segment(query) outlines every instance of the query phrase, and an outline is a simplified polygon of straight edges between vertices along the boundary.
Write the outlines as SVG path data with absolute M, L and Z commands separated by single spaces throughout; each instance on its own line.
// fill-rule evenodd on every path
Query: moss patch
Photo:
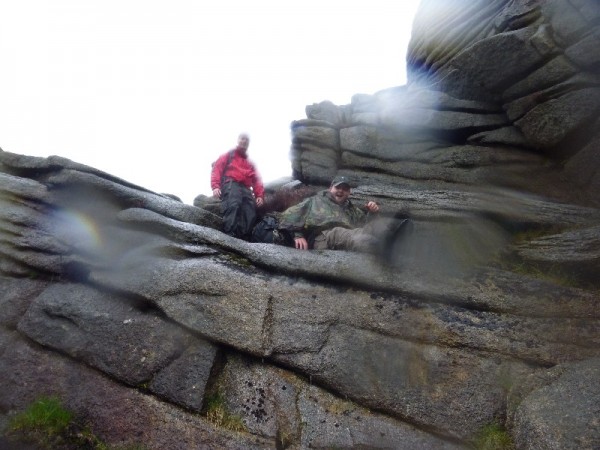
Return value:
M 77 422 L 74 413 L 64 408 L 59 399 L 55 397 L 41 397 L 23 411 L 10 419 L 4 435 L 9 441 L 31 443 L 42 449 L 65 450 L 87 449 L 92 450 L 145 450 L 142 445 L 134 445 L 113 447 L 106 444 L 93 434 L 89 428 Z
M 505 429 L 500 424 L 492 423 L 481 428 L 472 441 L 472 448 L 476 450 L 514 450 L 514 444 L 512 438 Z
M 248 431 L 241 417 L 229 413 L 225 403 L 225 398 L 221 391 L 217 390 L 206 398 L 206 404 L 204 411 L 207 421 L 216 426 L 225 428 L 234 431 L 241 432 Z

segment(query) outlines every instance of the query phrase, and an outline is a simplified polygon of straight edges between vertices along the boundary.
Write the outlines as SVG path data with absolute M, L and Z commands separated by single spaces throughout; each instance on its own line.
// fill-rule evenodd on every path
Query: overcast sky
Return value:
M 339 105 L 349 104 L 353 94 L 368 93 L 406 83 L 405 54 L 418 1 L 287 0 L 17 0 L 0 3 L 0 146 L 4 151 L 39 156 L 59 155 L 96 168 L 157 192 L 172 193 L 191 205 L 196 194 L 210 194 L 209 178 L 211 162 L 235 145 L 239 132 L 244 131 L 251 135 L 249 154 L 267 182 L 291 174 L 289 157 L 291 121 L 305 118 L 305 105 L 329 100 Z

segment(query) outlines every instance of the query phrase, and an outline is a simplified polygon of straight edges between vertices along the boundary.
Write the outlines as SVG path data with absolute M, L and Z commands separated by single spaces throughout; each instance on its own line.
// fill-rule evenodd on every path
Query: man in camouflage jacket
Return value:
M 355 206 L 349 199 L 351 191 L 348 180 L 344 177 L 336 177 L 332 182 L 328 190 L 322 191 L 296 205 L 289 208 L 280 215 L 279 231 L 292 234 L 295 248 L 304 250 L 312 248 L 317 249 L 331 249 L 365 251 L 372 251 L 378 240 L 366 225 L 370 214 L 376 214 L 379 210 L 377 203 L 370 201 L 362 208 Z

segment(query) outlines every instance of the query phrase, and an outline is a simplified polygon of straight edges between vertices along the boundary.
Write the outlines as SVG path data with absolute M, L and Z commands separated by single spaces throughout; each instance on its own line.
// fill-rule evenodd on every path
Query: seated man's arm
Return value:
M 379 211 L 379 207 L 377 203 L 373 201 L 369 201 L 365 206 L 368 212 L 375 213 L 376 213 Z
M 308 248 L 308 243 L 306 239 L 303 235 L 302 233 L 296 232 L 294 234 L 294 240 L 295 248 L 303 250 L 307 250 Z

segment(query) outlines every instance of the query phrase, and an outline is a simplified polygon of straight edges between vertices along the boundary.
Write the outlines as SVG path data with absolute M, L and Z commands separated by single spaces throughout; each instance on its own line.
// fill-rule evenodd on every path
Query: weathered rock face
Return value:
M 600 63 L 597 56 L 600 45 L 600 8 L 596 0 L 513 1 L 509 0 L 423 0 L 414 22 L 412 38 L 408 53 L 409 84 L 405 86 L 383 90 L 373 95 L 355 95 L 351 104 L 339 107 L 326 102 L 307 107 L 307 118 L 293 123 L 293 166 L 297 177 L 308 182 L 325 183 L 338 171 L 354 178 L 359 183 L 417 183 L 427 187 L 449 183 L 462 190 L 484 183 L 540 193 L 569 201 L 582 201 L 582 192 L 573 192 L 576 185 L 583 190 L 588 201 L 598 203 L 596 193 L 600 184 L 598 148 L 599 137 L 597 117 L 600 110 Z
M 405 209 L 414 218 L 415 230 L 409 240 L 391 243 L 394 261 L 385 265 L 376 256 L 327 251 L 301 252 L 291 248 L 244 242 L 222 234 L 214 207 L 199 197 L 193 207 L 61 157 L 35 158 L 0 151 L 0 422 L 41 395 L 57 395 L 105 441 L 114 445 L 142 444 L 147 448 L 344 448 L 463 449 L 484 426 L 495 423 L 505 426 L 518 448 L 597 449 L 600 442 L 600 294 L 600 211 L 591 195 L 598 167 L 594 122 L 597 57 L 590 49 L 598 26 L 597 4 L 590 1 L 510 1 L 444 2 L 422 2 L 410 50 L 410 85 L 355 97 L 351 105 L 318 104 L 307 108 L 308 118 L 293 124 L 294 171 L 311 188 L 328 183 L 333 175 L 343 173 L 355 181 L 354 197 L 379 201 L 383 217 Z M 231 432 L 210 422 L 206 414 L 215 398 L 246 425 L 243 432 Z M 569 102 L 578 97 L 587 107 L 574 111 Z M 434 16 L 434 7 L 444 3 L 449 8 Z

